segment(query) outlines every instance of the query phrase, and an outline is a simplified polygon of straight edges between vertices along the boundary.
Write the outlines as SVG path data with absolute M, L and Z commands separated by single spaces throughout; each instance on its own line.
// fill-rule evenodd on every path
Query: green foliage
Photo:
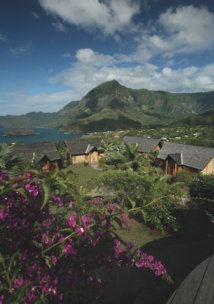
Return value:
M 139 145 L 132 145 L 124 143 L 124 151 L 123 151 L 115 156 L 114 160 L 119 168 L 124 169 L 126 170 L 130 168 L 134 170 L 132 171 L 136 171 L 140 168 L 143 157 L 140 153 L 139 155 Z
M 170 181 L 171 183 L 178 182 L 182 182 L 186 185 L 188 185 L 192 179 L 191 173 L 190 175 L 188 171 L 185 167 L 184 170 L 183 168 L 180 172 L 173 176 L 171 176 Z
M 160 231 L 174 232 L 178 232 L 181 228 L 179 223 L 175 216 L 173 216 L 173 213 L 175 209 L 175 207 L 174 203 L 172 203 L 166 200 L 163 200 L 163 202 L 155 204 L 150 205 L 144 209 L 147 215 L 147 225 L 153 229 Z
M 210 174 L 212 175 L 200 175 L 196 177 L 193 178 L 190 185 L 190 191 L 191 197 L 204 198 L 204 199 L 213 200 L 214 198 L 214 174 Z
M 197 177 L 193 178 L 190 184 L 190 193 L 191 197 L 193 200 L 197 205 L 208 213 L 213 220 L 214 216 L 214 174 L 210 175 L 200 175 Z
M 130 201 L 130 199 L 135 201 L 138 206 L 142 206 L 147 201 L 144 200 L 145 194 L 151 187 L 152 181 L 148 178 L 146 179 L 138 174 L 132 170 L 126 170 L 128 171 L 120 170 L 115 170 L 111 171 L 107 171 L 103 173 L 99 176 L 99 183 L 100 187 L 104 187 L 107 191 L 116 193 L 116 197 L 120 202 L 121 205 L 128 204 Z
M 1 145 L 0 143 L 0 171 L 4 171 L 5 172 L 10 176 L 14 176 L 20 174 L 22 169 L 21 160 L 17 155 L 13 154 L 12 148 L 7 144 L 6 143 L 2 143 Z
M 58 151 L 61 157 L 61 160 L 59 164 L 60 168 L 64 168 L 67 167 L 68 163 L 67 156 L 67 152 L 66 147 L 64 143 L 65 142 L 57 141 L 55 144 Z
M 171 212 L 176 205 L 177 201 L 181 194 L 183 183 L 181 182 L 167 183 L 165 175 L 157 174 L 155 169 L 150 163 L 154 161 L 156 153 L 152 154 L 146 158 L 138 153 L 138 146 L 132 146 L 125 144 L 122 152 L 115 155 L 112 159 L 108 159 L 109 162 L 114 162 L 115 166 L 121 168 L 111 171 L 106 171 L 100 175 L 100 186 L 101 186 L 108 191 L 115 193 L 117 202 L 118 200 L 121 205 L 125 205 L 129 207 L 129 212 L 134 214 L 139 213 L 145 223 L 156 229 L 161 231 L 164 230 L 177 232 L 179 228 L 175 218 L 172 216 Z M 160 212 L 160 218 L 156 215 Z

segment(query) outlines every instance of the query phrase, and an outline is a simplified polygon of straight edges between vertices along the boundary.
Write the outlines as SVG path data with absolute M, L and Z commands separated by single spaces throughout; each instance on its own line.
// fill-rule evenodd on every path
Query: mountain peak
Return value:
M 93 89 L 84 97 L 80 103 L 80 106 L 90 110 L 95 111 L 95 112 L 107 107 L 113 109 L 117 108 L 121 108 L 133 106 L 136 106 L 135 102 L 129 91 L 126 87 L 121 85 L 118 81 L 114 80 L 113 80 L 106 82 L 99 85 Z

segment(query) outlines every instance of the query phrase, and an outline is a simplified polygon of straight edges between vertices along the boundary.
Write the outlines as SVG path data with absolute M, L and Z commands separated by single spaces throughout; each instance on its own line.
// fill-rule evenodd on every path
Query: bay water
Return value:
M 58 142 L 56 141 L 61 141 L 61 142 L 66 139 L 73 139 L 80 138 L 80 137 L 85 134 L 77 133 L 73 134 L 65 132 L 61 132 L 59 129 L 55 128 L 27 128 L 36 131 L 36 135 L 26 135 L 10 136 L 6 136 L 5 137 L 4 132 L 9 129 L 18 129 L 16 128 L 6 128 L 0 127 L 0 143 L 13 143 L 18 142 L 21 144 L 29 144 L 45 142 L 51 141 Z

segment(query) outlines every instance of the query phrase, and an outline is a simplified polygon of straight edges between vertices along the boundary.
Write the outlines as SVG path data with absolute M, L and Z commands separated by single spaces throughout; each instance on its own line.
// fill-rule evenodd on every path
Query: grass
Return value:
M 68 172 L 69 170 L 73 172 L 75 176 L 77 183 L 78 187 L 82 186 L 83 188 L 87 187 L 88 192 L 89 191 L 93 189 L 97 184 L 97 180 L 99 176 L 102 172 L 101 170 L 94 170 L 92 166 L 85 164 L 78 164 L 76 165 L 71 165 L 67 167 L 67 168 L 63 170 L 64 172 L 66 171 Z

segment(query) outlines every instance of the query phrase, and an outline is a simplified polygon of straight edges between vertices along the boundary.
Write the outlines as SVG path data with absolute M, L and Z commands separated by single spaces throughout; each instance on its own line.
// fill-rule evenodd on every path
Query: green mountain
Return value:
M 6 127 L 58 127 L 65 131 L 76 132 L 86 132 L 103 131 L 133 128 L 139 128 L 143 125 L 148 126 L 153 126 L 169 124 L 185 118 L 203 113 L 207 111 L 214 110 L 214 92 L 185 94 L 178 94 L 160 91 L 151 91 L 144 89 L 139 90 L 127 88 L 119 84 L 117 81 L 113 80 L 102 84 L 90 91 L 82 100 L 68 103 L 62 110 L 54 113 L 30 113 L 25 115 L 13 116 L 0 116 L 0 125 Z
M 199 126 L 197 125 L 206 126 L 214 126 L 214 110 L 211 110 L 199 115 L 197 115 L 183 119 L 171 125 L 178 126 L 176 125 L 189 126 Z

